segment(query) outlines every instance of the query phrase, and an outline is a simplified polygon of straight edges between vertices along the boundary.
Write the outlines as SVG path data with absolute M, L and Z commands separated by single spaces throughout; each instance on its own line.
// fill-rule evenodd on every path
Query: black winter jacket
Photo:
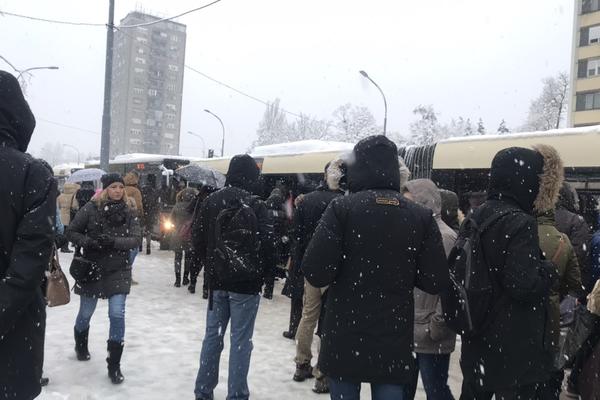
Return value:
M 76 294 L 92 297 L 109 298 L 116 294 L 128 294 L 131 286 L 131 265 L 129 265 L 129 254 L 131 250 L 141 245 L 141 231 L 138 219 L 130 209 L 122 202 L 115 203 L 121 207 L 119 211 L 111 216 L 106 213 L 106 205 L 99 206 L 97 200 L 90 200 L 78 213 L 67 229 L 67 236 L 71 242 L 83 248 L 83 257 L 96 263 L 98 268 L 94 281 L 84 283 L 76 282 L 74 289 Z M 90 247 L 91 242 L 95 240 L 102 234 L 107 235 L 114 239 L 114 245 L 104 248 Z
M 462 345 L 461 364 L 464 380 L 486 391 L 493 391 L 542 382 L 548 379 L 552 364 L 550 343 L 545 342 L 548 295 L 553 282 L 556 278 L 556 268 L 549 262 L 543 261 L 539 243 L 536 219 L 531 214 L 539 189 L 539 179 L 543 166 L 543 159 L 536 151 L 522 148 L 509 148 L 498 153 L 492 164 L 488 201 L 475 210 L 472 217 L 480 224 L 497 213 L 511 212 L 490 227 L 482 236 L 482 247 L 491 268 L 495 293 L 489 321 L 484 333 L 474 338 L 463 338 Z
M 583 217 L 563 207 L 558 207 L 555 212 L 556 227 L 558 231 L 568 236 L 575 251 L 580 268 L 582 281 L 588 294 L 593 288 L 593 282 L 591 282 L 591 253 L 590 255 L 592 233 L 589 226 Z
M 227 208 L 229 203 L 236 200 L 242 200 L 251 205 L 258 220 L 260 248 L 253 256 L 253 260 L 257 268 L 267 273 L 269 269 L 274 267 L 274 256 L 272 232 L 273 228 L 265 204 L 253 195 L 253 192 L 259 188 L 258 183 L 259 170 L 254 160 L 248 155 L 235 156 L 231 161 L 227 175 L 226 187 L 210 195 L 204 200 L 199 209 L 199 215 L 195 217 L 192 235 L 193 247 L 196 257 L 205 265 L 208 276 L 210 289 L 229 291 L 242 294 L 256 294 L 260 292 L 264 279 L 228 284 L 219 281 L 219 277 L 214 275 L 214 269 L 210 262 L 210 255 L 216 247 L 215 226 L 216 218 L 223 209 Z
M 40 381 L 43 361 L 45 326 L 45 303 L 41 286 L 51 255 L 56 208 L 57 188 L 50 169 L 45 163 L 25 153 L 35 125 L 35 120 L 22 94 L 17 80 L 10 74 L 0 71 L 0 172 L 0 208 L 2 212 L 2 223 L 0 229 L 0 398 L 34 399 L 41 391 Z
M 440 233 L 431 211 L 405 199 L 400 193 L 400 177 L 396 146 L 384 137 L 375 135 L 360 142 L 354 148 L 355 162 L 349 166 L 348 181 L 352 194 L 332 200 L 321 219 L 304 255 L 302 267 L 309 283 L 317 287 L 329 286 L 319 359 L 319 366 L 327 376 L 345 379 L 349 381 L 391 384 L 409 384 L 415 372 L 413 353 L 414 300 L 413 292 L 414 286 L 435 295 L 447 287 L 449 280 L 445 254 Z
M 321 218 L 327 207 L 332 200 L 341 195 L 341 192 L 328 190 L 325 184 L 321 184 L 314 192 L 304 195 L 294 213 L 292 229 L 292 261 L 291 270 L 288 276 L 289 284 L 289 293 L 292 298 L 302 298 L 304 290 L 304 274 L 302 270 L 302 259 L 310 241 Z

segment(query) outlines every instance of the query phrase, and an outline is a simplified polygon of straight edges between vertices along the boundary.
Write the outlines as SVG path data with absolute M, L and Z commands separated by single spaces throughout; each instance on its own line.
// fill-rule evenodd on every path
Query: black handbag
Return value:
M 596 316 L 588 311 L 584 305 L 579 305 L 575 310 L 574 322 L 568 329 L 566 334 L 564 346 L 561 350 L 559 364 L 569 367 L 578 351 L 589 336 L 595 323 Z
M 71 275 L 76 281 L 80 283 L 84 283 L 92 281 L 97 279 L 97 267 L 95 263 L 87 259 L 80 255 L 75 255 L 72 261 L 70 266 L 69 271 Z

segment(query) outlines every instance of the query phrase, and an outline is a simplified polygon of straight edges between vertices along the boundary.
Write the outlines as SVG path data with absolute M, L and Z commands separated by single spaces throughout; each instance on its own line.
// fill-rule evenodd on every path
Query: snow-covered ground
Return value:
M 77 362 L 73 348 L 73 326 L 79 303 L 79 296 L 73 294 L 71 303 L 65 306 L 48 309 L 45 363 L 45 376 L 50 377 L 50 383 L 38 398 L 44 400 L 93 400 L 142 399 L 147 400 L 194 399 L 193 390 L 205 324 L 207 301 L 202 299 L 201 290 L 192 295 L 184 288 L 173 288 L 173 253 L 154 249 L 152 255 L 139 254 L 134 267 L 134 277 L 138 282 L 127 299 L 125 349 L 122 361 L 122 370 L 126 380 L 122 385 L 111 385 L 106 373 L 106 343 L 109 327 L 107 301 L 100 301 L 91 322 L 89 347 L 92 358 L 86 362 Z M 282 400 L 329 399 L 328 395 L 316 395 L 311 390 L 314 379 L 299 383 L 293 381 L 295 344 L 280 334 L 287 328 L 290 300 L 280 295 L 282 283 L 278 283 L 274 300 L 261 300 L 254 337 L 254 348 L 249 378 L 251 398 L 261 400 Z M 224 400 L 226 396 L 226 383 L 229 345 L 227 340 L 221 360 L 220 382 L 215 392 L 215 399 Z M 461 379 L 456 357 L 452 358 L 450 385 L 455 395 L 459 395 Z M 60 253 L 63 270 L 68 271 L 71 256 Z M 363 398 L 370 400 L 370 389 L 363 386 Z M 426 399 L 420 387 L 416 399 Z

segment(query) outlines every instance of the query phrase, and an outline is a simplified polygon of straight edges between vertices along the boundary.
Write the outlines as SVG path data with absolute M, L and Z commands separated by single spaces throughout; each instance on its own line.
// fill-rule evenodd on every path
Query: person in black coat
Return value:
M 209 290 L 209 306 L 207 312 L 206 329 L 201 351 L 200 362 L 195 388 L 196 399 L 206 400 L 213 399 L 213 392 L 218 382 L 220 357 L 223 349 L 223 340 L 227 326 L 231 321 L 231 345 L 229 361 L 228 390 L 227 398 L 247 399 L 249 395 L 247 376 L 249 370 L 255 319 L 257 314 L 265 272 L 274 265 L 274 254 L 271 221 L 264 203 L 254 195 L 260 190 L 259 175 L 260 171 L 254 159 L 248 155 L 237 155 L 231 159 L 224 188 L 210 195 L 201 205 L 199 211 L 198 223 L 193 226 L 192 237 L 195 252 L 205 266 Z M 225 210 L 243 210 L 246 221 L 250 219 L 250 208 L 255 217 L 257 231 L 253 245 L 258 244 L 258 249 L 236 253 L 238 259 L 244 264 L 246 269 L 255 272 L 256 277 L 251 279 L 246 275 L 238 280 L 228 280 L 216 273 L 217 265 L 227 268 L 231 275 L 236 275 L 230 258 L 219 264 L 219 254 L 223 254 L 223 237 L 217 238 L 217 221 L 221 221 L 218 217 Z M 248 225 L 238 225 L 234 235 L 228 236 L 231 243 L 237 243 L 247 237 Z M 228 222 L 224 222 L 223 228 L 227 229 Z M 238 247 L 245 250 L 243 246 Z
M 322 335 L 322 345 L 318 362 L 322 372 L 328 376 L 332 399 L 359 399 L 360 382 L 370 382 L 374 399 L 403 398 L 406 385 L 410 384 L 416 371 L 413 350 L 414 299 L 413 290 L 415 286 L 431 294 L 437 294 L 449 286 L 449 274 L 440 232 L 431 211 L 404 198 L 400 192 L 401 186 L 400 167 L 396 145 L 384 136 L 373 136 L 362 140 L 354 147 L 353 160 L 348 167 L 348 182 L 350 195 L 334 199 L 327 208 L 304 254 L 302 265 L 307 281 L 315 287 L 329 286 Z
M 80 296 L 80 306 L 74 329 L 76 355 L 79 362 L 91 359 L 87 345 L 90 322 L 99 298 L 108 299 L 109 307 L 110 330 L 107 345 L 109 356 L 107 360 L 109 377 L 114 384 L 121 383 L 124 379 L 120 369 L 120 362 L 124 345 L 125 323 L 125 302 L 131 286 L 131 268 L 129 253 L 141 244 L 141 231 L 137 217 L 134 212 L 128 208 L 123 179 L 119 174 L 107 174 L 102 177 L 103 192 L 91 200 L 79 211 L 67 229 L 67 237 L 76 245 L 83 249 L 83 258 L 93 264 L 86 278 L 75 281 L 74 292 Z
M 560 232 L 568 236 L 575 251 L 581 271 L 582 281 L 586 294 L 590 293 L 593 288 L 593 284 L 591 274 L 591 259 L 590 255 L 592 232 L 589 225 L 582 216 L 578 214 L 579 210 L 578 200 L 576 191 L 565 181 L 561 188 L 555 213 L 556 227 Z M 585 297 L 579 300 L 585 303 Z
M 148 174 L 146 177 L 146 183 L 141 189 L 143 208 L 144 212 L 143 219 L 143 233 L 146 239 L 146 254 L 151 254 L 151 243 L 152 233 L 158 219 L 160 208 L 160 198 L 159 189 L 157 188 L 156 175 L 152 174 Z
M 57 187 L 50 168 L 45 162 L 36 159 L 25 153 L 35 127 L 35 119 L 22 93 L 17 79 L 6 71 L 0 71 L 0 171 L 0 188 L 0 207 L 3 211 L 0 232 L 0 318 L 0 397 L 28 400 L 37 397 L 41 390 L 40 382 L 42 374 L 46 314 L 44 296 L 41 287 L 53 248 Z
M 482 248 L 492 272 L 493 296 L 489 319 L 483 332 L 473 337 L 462 337 L 461 367 L 464 379 L 461 400 L 491 399 L 493 395 L 501 399 L 535 399 L 540 385 L 548 380 L 552 361 L 551 344 L 544 341 L 547 315 L 547 302 L 551 286 L 558 276 L 557 268 L 552 263 L 543 260 L 539 244 L 537 222 L 533 215 L 538 199 L 545 197 L 552 184 L 551 179 L 542 181 L 540 177 L 548 167 L 541 152 L 524 148 L 513 147 L 498 152 L 492 162 L 487 201 L 475 210 L 473 217 L 478 224 L 499 213 L 508 213 L 490 226 L 482 235 Z

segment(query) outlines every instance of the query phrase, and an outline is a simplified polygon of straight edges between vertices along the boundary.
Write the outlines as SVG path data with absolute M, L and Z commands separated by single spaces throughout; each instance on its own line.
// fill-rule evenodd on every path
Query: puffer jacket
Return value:
M 553 189 L 552 181 L 561 173 L 556 164 L 545 158 L 542 151 L 513 147 L 499 151 L 492 161 L 487 201 L 473 212 L 472 218 L 479 224 L 499 213 L 508 213 L 489 227 L 481 236 L 482 248 L 492 272 L 493 296 L 492 300 L 493 308 L 484 331 L 473 337 L 462 337 L 461 367 L 465 383 L 485 391 L 497 391 L 547 381 L 552 367 L 552 355 L 550 345 L 545 339 L 547 323 L 547 306 L 548 296 L 557 276 L 556 266 L 542 259 L 536 221 L 533 216 L 535 204 L 549 197 L 545 194 Z M 548 208 L 542 205 L 539 209 Z
M 414 338 L 416 353 L 433 354 L 450 354 L 455 350 L 456 334 L 445 325 L 440 299 L 438 295 L 431 295 L 417 288 L 414 292 L 415 315 Z M 436 185 L 430 179 L 418 179 L 407 182 L 406 189 L 413 197 L 415 202 L 433 211 L 435 219 L 441 234 L 446 256 L 448 256 L 457 238 L 457 234 L 441 219 L 442 201 L 441 194 Z
M 139 183 L 139 178 L 135 173 L 129 172 L 123 178 L 125 186 L 125 192 L 128 198 L 133 199 L 135 202 L 137 216 L 141 218 L 144 214 L 144 210 L 143 206 L 142 195 L 138 185 Z
M 50 167 L 44 162 L 25 153 L 35 127 L 35 119 L 22 93 L 17 78 L 4 71 L 0 71 L 0 172 L 0 208 L 2 212 L 2 223 L 0 227 L 0 398 L 26 400 L 36 398 L 41 391 L 40 380 L 42 376 L 46 314 L 44 297 L 41 287 L 50 258 L 54 239 L 53 231 L 56 213 L 57 188 Z
M 74 198 L 75 194 L 80 187 L 80 185 L 73 183 L 65 183 L 63 189 L 63 193 L 58 196 L 57 201 L 58 206 L 60 211 L 60 217 L 61 221 L 64 226 L 68 226 L 70 222 L 71 214 L 71 209 L 74 205 Z
M 449 275 L 440 232 L 431 211 L 404 198 L 400 192 L 400 169 L 396 145 L 383 136 L 373 136 L 360 141 L 354 148 L 353 159 L 348 168 L 349 195 L 334 199 L 329 205 L 320 221 L 304 255 L 302 265 L 307 281 L 315 287 L 329 286 L 322 332 L 322 345 L 319 357 L 319 367 L 328 377 L 345 379 L 351 382 L 366 382 L 386 384 L 409 384 L 416 372 L 413 354 L 414 303 L 413 290 L 415 286 L 431 294 L 437 294 L 449 285 Z
M 129 265 L 129 256 L 130 250 L 139 247 L 141 243 L 141 231 L 138 219 L 128 207 L 124 201 L 114 202 L 103 202 L 100 198 L 89 201 L 78 213 L 67 229 L 67 236 L 70 241 L 83 249 L 83 257 L 95 263 L 98 268 L 93 280 L 84 283 L 76 282 L 74 290 L 76 294 L 92 297 L 103 298 L 109 298 L 116 294 L 128 294 L 131 286 L 131 265 Z M 114 245 L 107 248 L 99 248 L 90 245 L 102 234 L 107 235 L 114 239 Z

